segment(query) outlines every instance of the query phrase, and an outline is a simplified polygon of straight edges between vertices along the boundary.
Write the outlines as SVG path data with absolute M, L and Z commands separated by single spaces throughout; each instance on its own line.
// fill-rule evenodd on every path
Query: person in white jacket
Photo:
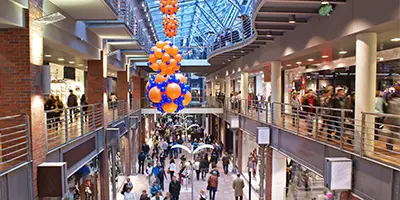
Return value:
M 124 200 L 136 200 L 136 195 L 134 191 L 130 188 L 128 188 L 126 192 L 124 194 Z

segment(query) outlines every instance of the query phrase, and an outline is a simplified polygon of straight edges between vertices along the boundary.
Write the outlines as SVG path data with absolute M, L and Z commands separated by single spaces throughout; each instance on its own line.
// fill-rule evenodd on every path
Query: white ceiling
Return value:
M 117 19 L 116 15 L 112 8 L 106 2 L 106 0 L 49 0 L 61 9 L 66 12 L 76 20 L 113 20 Z

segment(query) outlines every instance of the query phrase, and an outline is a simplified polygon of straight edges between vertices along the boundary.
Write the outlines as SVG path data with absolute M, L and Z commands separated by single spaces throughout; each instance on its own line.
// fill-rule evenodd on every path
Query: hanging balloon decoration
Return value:
M 177 113 L 190 103 L 192 98 L 190 91 L 190 87 L 187 83 L 187 79 L 180 71 L 181 66 L 180 61 L 182 61 L 182 55 L 177 46 L 173 45 L 170 41 L 158 41 L 155 46 L 152 47 L 150 53 L 148 66 L 154 71 L 158 73 L 152 77 L 146 85 L 146 95 L 149 102 L 151 102 L 152 106 L 162 113 Z
M 169 38 L 175 37 L 177 35 L 178 27 L 179 24 L 178 19 L 175 15 L 178 12 L 179 6 L 178 0 L 160 0 L 160 11 L 166 15 L 164 18 L 163 22 L 164 30 L 164 34 Z

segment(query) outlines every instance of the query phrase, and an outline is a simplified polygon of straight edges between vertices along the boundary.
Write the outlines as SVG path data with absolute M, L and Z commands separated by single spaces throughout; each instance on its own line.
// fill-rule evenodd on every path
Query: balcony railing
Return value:
M 104 126 L 103 104 L 99 103 L 97 104 L 93 104 L 61 109 L 51 110 L 45 111 L 46 129 L 46 152 L 51 151 L 61 146 L 77 139 L 91 132 Z
M 107 118 L 109 123 L 111 123 L 115 121 L 120 120 L 124 118 L 128 115 L 128 106 L 127 101 L 124 101 L 120 100 L 122 101 L 109 102 L 108 105 L 108 111 Z
M 225 98 L 223 105 L 225 109 L 240 115 L 287 130 L 295 134 L 327 144 L 332 145 L 340 149 L 363 157 L 364 156 L 389 165 L 400 170 L 400 115 L 370 113 L 362 112 L 362 120 L 355 120 L 353 111 L 348 109 L 340 109 L 321 107 L 313 107 L 302 105 L 294 105 L 283 103 L 270 103 L 263 101 L 253 101 Z M 223 103 L 219 100 L 219 104 Z
M 15 116 L 0 117 L 0 176 L 5 172 L 10 169 L 26 162 L 30 162 L 31 158 L 31 151 L 30 130 L 30 126 L 29 119 L 28 115 L 13 115 Z
M 192 101 L 188 104 L 190 105 L 186 105 L 185 108 L 220 108 L 222 107 L 221 105 L 223 104 L 219 104 L 219 100 L 215 98 L 205 97 L 192 97 Z M 151 104 L 147 99 L 148 98 L 142 98 L 142 104 L 141 102 L 142 108 L 154 108 Z

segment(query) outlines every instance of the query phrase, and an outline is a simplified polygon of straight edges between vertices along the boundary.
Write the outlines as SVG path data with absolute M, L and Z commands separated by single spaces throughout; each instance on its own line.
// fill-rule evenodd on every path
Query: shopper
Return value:
M 144 153 L 145 152 L 141 151 L 138 156 L 139 172 L 139 173 L 144 174 L 144 168 L 145 158 L 146 158 Z
M 63 114 L 64 105 L 59 96 L 56 96 L 55 98 L 54 107 L 55 105 L 54 117 L 54 121 L 56 129 L 57 131 L 58 129 L 58 127 L 61 123 L 61 119 L 60 119 L 62 114 Z
M 112 92 L 110 96 L 110 101 L 113 102 L 117 102 L 118 100 L 117 96 Z
M 150 189 L 150 193 L 152 197 L 156 196 L 156 193 L 157 195 L 160 191 L 160 188 L 156 181 L 154 181 L 153 184 Z
M 218 173 L 216 171 L 212 171 L 210 176 L 209 176 L 208 180 L 207 184 L 208 182 L 207 188 L 209 191 L 210 200 L 215 200 L 216 192 L 217 192 L 218 182 Z
M 146 190 L 142 190 L 142 193 L 139 200 L 150 200 L 150 199 L 149 195 L 148 195 Z
M 124 195 L 125 191 L 126 193 L 128 189 L 132 189 L 133 187 L 133 185 L 130 178 L 127 178 L 127 182 L 123 185 L 123 190 L 122 188 L 121 194 Z
M 80 99 L 80 105 L 82 106 L 82 110 L 81 115 L 83 115 L 83 120 L 86 121 L 87 121 L 88 115 L 87 116 L 88 105 L 87 98 L 85 94 L 83 94 Z
M 293 92 L 291 99 L 292 115 L 292 125 L 295 126 L 296 122 L 296 117 L 300 117 L 298 115 L 299 105 L 300 107 L 300 102 L 298 97 L 298 93 L 297 92 Z
M 70 120 L 71 124 L 73 122 L 73 118 L 75 118 L 77 113 L 77 108 L 73 108 L 77 106 L 78 106 L 78 98 L 73 92 L 73 90 L 69 90 L 70 95 L 68 97 L 67 101 L 67 105 L 69 108 L 70 116 Z
M 390 131 L 386 131 L 388 132 L 384 134 L 387 138 L 386 148 L 391 151 L 393 151 L 393 146 L 395 134 L 400 132 L 400 120 L 399 118 L 391 117 L 387 117 L 386 122 L 390 125 L 389 128 Z M 394 86 L 395 90 L 395 92 L 389 95 L 388 100 L 388 112 L 386 113 L 390 114 L 399 115 L 400 113 L 400 85 L 399 83 Z
M 93 200 L 94 198 L 94 193 L 93 186 L 90 179 L 88 178 L 86 179 L 85 180 L 85 181 L 80 187 L 81 200 Z
M 48 125 L 48 129 L 52 128 L 55 120 L 54 119 L 55 100 L 53 95 L 50 95 L 47 99 L 45 105 L 44 104 L 44 109 L 46 112 L 46 122 Z
M 228 153 L 226 151 L 225 154 L 222 158 L 222 162 L 225 175 L 226 174 L 228 174 L 229 170 L 228 171 L 229 166 L 228 168 L 230 161 L 230 157 Z
M 142 146 L 142 150 L 144 153 L 146 157 L 147 157 L 150 150 L 150 148 L 148 144 L 146 143 L 145 142 Z
M 208 172 L 209 168 L 209 164 L 210 164 L 208 160 L 208 155 L 209 154 L 205 153 L 203 158 L 200 161 L 200 168 L 202 176 L 202 180 L 205 180 L 206 175 Z
M 163 199 L 160 192 L 156 192 L 154 196 L 153 196 L 151 200 L 163 200 Z
M 381 98 L 380 91 L 378 90 L 376 91 L 375 104 L 375 112 L 379 114 L 382 114 L 387 113 L 388 105 L 388 104 L 382 96 Z M 384 117 L 379 117 L 379 116 L 375 118 L 375 140 L 379 140 L 379 130 L 383 128 Z
M 199 196 L 199 200 L 208 200 L 207 197 L 206 193 L 204 189 L 201 189 L 200 192 Z
M 164 190 L 164 180 L 167 179 L 168 179 L 164 169 L 164 166 L 161 165 L 157 168 L 159 168 L 158 176 L 157 177 L 160 183 L 160 187 L 163 192 Z
M 172 176 L 173 177 L 176 170 L 175 160 L 174 162 L 173 158 L 170 162 L 168 169 L 169 170 L 167 170 L 170 175 L 170 179 L 172 180 Z
M 181 185 L 179 181 L 177 179 L 176 181 L 176 176 L 173 176 L 169 185 L 169 192 L 171 193 L 172 199 L 173 200 L 179 200 L 180 191 L 181 189 Z
M 319 103 L 317 97 L 313 94 L 313 90 L 309 89 L 308 92 L 307 92 L 302 104 L 303 106 L 303 111 L 304 111 L 306 116 L 307 124 L 308 135 L 312 135 L 313 130 L 314 126 L 314 119 L 316 110 L 315 106 L 318 106 Z
M 148 163 L 145 170 L 145 175 L 148 179 L 148 181 L 149 187 L 151 185 L 153 173 L 153 168 L 151 163 Z
M 124 194 L 123 193 L 124 197 L 124 200 L 136 200 L 136 195 L 135 191 L 132 190 L 132 188 L 128 188 Z
M 238 173 L 237 176 L 237 178 L 233 181 L 232 186 L 234 190 L 234 192 L 235 200 L 243 200 L 243 189 L 245 185 L 244 186 L 244 182 L 240 177 L 240 173 Z
M 344 111 L 338 110 L 336 110 L 332 112 L 333 116 L 332 123 L 333 124 L 332 128 L 337 130 L 336 131 L 335 139 L 340 140 L 342 133 L 343 130 L 341 130 L 341 118 L 346 116 L 345 115 Z M 346 102 L 347 102 L 344 89 L 338 89 L 335 98 L 333 98 L 332 105 L 333 108 L 338 109 L 344 109 L 349 107 L 351 106 L 346 107 Z M 328 140 L 331 140 L 332 138 L 332 131 L 328 131 Z
M 167 192 L 163 200 L 172 200 L 172 197 L 170 192 Z

